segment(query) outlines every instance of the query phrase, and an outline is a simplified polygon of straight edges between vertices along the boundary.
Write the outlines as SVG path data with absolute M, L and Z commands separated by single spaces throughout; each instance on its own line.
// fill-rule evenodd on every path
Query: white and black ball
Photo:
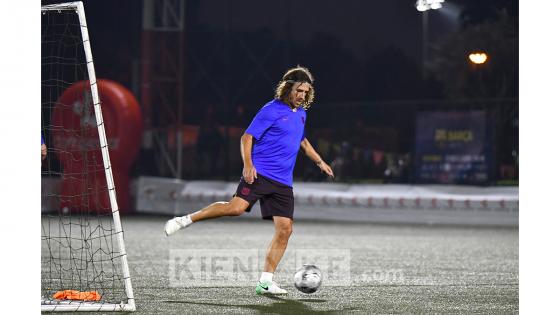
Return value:
M 320 269 L 314 265 L 305 265 L 295 273 L 294 278 L 294 284 L 297 289 L 302 292 L 308 294 L 316 292 L 320 288 L 322 281 L 322 274 Z

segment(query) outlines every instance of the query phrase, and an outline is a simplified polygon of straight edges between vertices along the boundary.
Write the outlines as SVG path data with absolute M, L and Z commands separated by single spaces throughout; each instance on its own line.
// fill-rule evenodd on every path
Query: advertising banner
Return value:
M 417 183 L 464 184 L 485 184 L 489 180 L 490 158 L 487 141 L 486 115 L 484 111 L 430 111 L 417 113 L 416 129 L 415 175 Z

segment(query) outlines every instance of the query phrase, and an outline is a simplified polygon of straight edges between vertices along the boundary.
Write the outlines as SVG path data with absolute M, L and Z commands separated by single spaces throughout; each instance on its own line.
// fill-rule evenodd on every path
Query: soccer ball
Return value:
M 297 289 L 302 292 L 308 294 L 313 293 L 317 291 L 321 285 L 322 281 L 322 274 L 319 268 L 314 265 L 305 265 L 295 273 L 294 278 L 294 284 Z

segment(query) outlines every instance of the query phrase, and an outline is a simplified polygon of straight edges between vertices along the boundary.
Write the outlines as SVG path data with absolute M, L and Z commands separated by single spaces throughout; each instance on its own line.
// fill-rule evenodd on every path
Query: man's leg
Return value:
M 287 246 L 289 238 L 292 232 L 292 219 L 285 217 L 274 216 L 273 218 L 275 227 L 275 233 L 273 238 L 269 246 L 264 266 L 264 272 L 274 273 L 276 269 L 278 264 L 283 256 Z
M 272 280 L 273 274 L 282 258 L 287 247 L 288 241 L 292 231 L 292 219 L 285 217 L 273 216 L 275 227 L 275 234 L 269 246 L 266 257 L 264 267 L 264 271 L 262 274 L 256 289 L 256 294 L 286 294 L 287 291 L 277 286 Z
M 165 226 L 164 230 L 167 236 L 173 234 L 179 230 L 186 227 L 195 222 L 203 220 L 225 216 L 238 216 L 244 213 L 244 211 L 249 207 L 249 202 L 239 197 L 234 197 L 228 202 L 215 202 L 203 209 L 182 217 L 176 217 L 168 221 Z
M 203 209 L 190 214 L 192 221 L 195 222 L 203 220 L 225 216 L 238 216 L 244 213 L 249 206 L 249 202 L 241 198 L 237 197 L 233 197 L 229 202 L 215 202 Z

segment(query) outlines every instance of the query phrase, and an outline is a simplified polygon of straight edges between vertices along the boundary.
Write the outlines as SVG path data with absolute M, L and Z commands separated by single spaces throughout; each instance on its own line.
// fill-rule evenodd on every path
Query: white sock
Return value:
M 188 215 L 187 215 L 180 217 L 180 224 L 183 226 L 181 227 L 186 227 L 193 223 L 192 219 L 191 218 L 190 214 Z
M 260 279 L 260 282 L 269 281 L 271 282 L 273 277 L 273 273 L 267 272 L 262 272 Z

